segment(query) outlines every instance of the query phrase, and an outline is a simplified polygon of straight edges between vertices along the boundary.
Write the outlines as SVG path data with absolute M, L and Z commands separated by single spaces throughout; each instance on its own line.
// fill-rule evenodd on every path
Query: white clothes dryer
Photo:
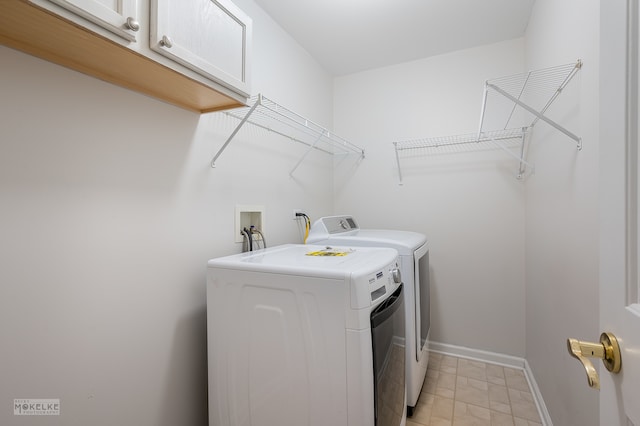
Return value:
M 403 281 L 405 289 L 406 333 L 406 363 L 407 413 L 411 417 L 425 380 L 429 356 L 428 348 L 430 324 L 429 246 L 426 236 L 420 233 L 398 230 L 360 229 L 352 216 L 344 215 L 319 218 L 312 226 L 306 242 L 313 244 L 358 246 L 365 247 L 387 247 L 396 249 L 399 253 Z
M 403 374 L 405 358 L 401 337 L 404 333 L 404 299 L 397 251 L 391 248 L 343 247 L 301 245 L 286 245 L 209 260 L 207 271 L 207 305 L 209 426 L 321 426 L 332 425 L 355 426 L 404 426 L 406 422 L 406 394 Z

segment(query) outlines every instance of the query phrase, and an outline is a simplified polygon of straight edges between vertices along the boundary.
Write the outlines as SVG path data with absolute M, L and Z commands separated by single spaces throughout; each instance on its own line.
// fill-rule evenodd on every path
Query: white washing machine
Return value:
M 311 244 L 343 245 L 369 247 L 388 247 L 396 249 L 400 254 L 401 269 L 405 290 L 406 330 L 406 376 L 408 415 L 412 415 L 425 379 L 429 356 L 428 347 L 430 324 L 429 246 L 426 236 L 415 232 L 395 230 L 360 229 L 352 216 L 331 216 L 318 219 L 311 228 L 307 241 Z
M 397 250 L 388 248 L 332 247 L 305 245 L 285 245 L 211 260 L 207 270 L 207 302 L 209 426 L 397 426 L 406 424 L 406 394 L 403 374 L 405 358 L 402 336 L 404 332 L 404 298 Z

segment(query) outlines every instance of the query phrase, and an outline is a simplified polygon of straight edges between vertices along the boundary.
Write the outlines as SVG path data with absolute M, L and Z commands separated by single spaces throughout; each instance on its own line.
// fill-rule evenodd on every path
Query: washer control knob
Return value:
M 391 270 L 391 272 L 392 278 L 394 283 L 399 284 L 402 282 L 400 269 L 399 271 L 398 267 Z

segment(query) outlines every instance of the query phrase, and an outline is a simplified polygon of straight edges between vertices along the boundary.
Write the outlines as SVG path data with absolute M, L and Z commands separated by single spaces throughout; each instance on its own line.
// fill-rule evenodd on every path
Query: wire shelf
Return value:
M 581 68 L 583 63 L 580 59 L 574 63 L 486 80 L 478 133 L 470 134 L 417 139 L 393 142 L 398 170 L 399 182 L 402 186 L 401 152 L 404 156 L 415 155 L 419 152 L 431 153 L 445 149 L 449 152 L 469 151 L 483 147 L 496 146 L 517 159 L 519 164 L 517 178 L 523 178 L 527 166 L 533 171 L 533 166 L 526 161 L 526 146 L 528 133 L 538 121 L 542 120 L 577 142 L 578 149 L 582 148 L 582 139 L 545 115 L 547 110 Z M 520 150 L 519 155 L 515 154 L 514 149 L 519 146 Z
M 578 149 L 582 149 L 581 138 L 545 115 L 547 110 L 581 68 L 583 62 L 579 60 L 573 63 L 491 79 L 486 81 L 478 134 L 488 129 L 523 127 L 533 127 L 541 119 L 577 142 Z
M 308 148 L 304 155 L 289 174 L 293 173 L 311 151 L 315 150 L 334 155 L 347 154 L 357 154 L 364 158 L 364 150 L 320 125 L 280 105 L 261 94 L 250 98 L 248 106 L 226 111 L 224 113 L 241 121 L 223 145 L 216 154 L 211 161 L 211 166 L 215 168 L 215 162 L 238 132 L 246 123 L 250 124 L 304 145 Z
M 518 143 L 522 140 L 523 129 L 506 129 L 483 133 L 479 139 L 478 133 L 459 135 L 445 136 L 410 140 L 394 142 L 397 151 L 417 150 L 426 149 L 432 150 L 459 146 L 463 145 L 465 146 L 483 144 L 491 144 L 497 141 L 514 141 Z
M 524 127 L 516 129 L 507 129 L 488 132 L 457 135 L 415 139 L 393 142 L 398 170 L 399 184 L 403 185 L 403 178 L 400 158 L 416 155 L 420 152 L 431 154 L 438 152 L 461 152 L 496 147 L 518 160 L 519 166 L 517 177 L 521 179 L 527 166 L 533 170 L 533 166 L 525 160 L 525 143 L 529 128 Z M 519 156 L 513 152 L 513 148 L 520 148 Z

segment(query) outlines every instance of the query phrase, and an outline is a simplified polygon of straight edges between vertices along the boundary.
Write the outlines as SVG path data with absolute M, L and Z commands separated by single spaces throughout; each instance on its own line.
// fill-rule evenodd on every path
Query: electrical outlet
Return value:
M 302 218 L 301 216 L 297 216 L 297 214 L 302 213 L 303 213 L 303 210 L 301 209 L 293 209 L 293 214 L 292 219 L 297 220 Z

